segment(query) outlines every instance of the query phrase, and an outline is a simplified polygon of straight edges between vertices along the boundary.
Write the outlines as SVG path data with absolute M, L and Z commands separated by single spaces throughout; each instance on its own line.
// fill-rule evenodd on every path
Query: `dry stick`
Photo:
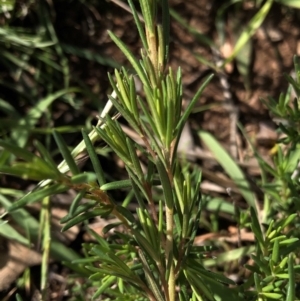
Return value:
M 112 2 L 122 8 L 126 11 L 130 13 L 131 15 L 132 13 L 131 8 L 128 6 L 130 5 L 128 5 L 123 2 L 119 0 L 109 0 Z M 144 21 L 143 16 L 139 13 L 137 13 L 138 16 L 140 20 L 141 21 L 145 22 Z
M 192 160 L 196 158 L 197 159 L 209 160 L 210 161 L 215 164 L 217 164 L 217 161 L 213 155 L 208 151 L 204 150 L 197 146 L 195 148 L 191 150 L 189 149 L 185 150 L 185 154 L 184 155 L 192 158 Z M 146 146 L 142 138 L 137 134 L 129 127 L 125 125 L 121 125 L 122 130 L 133 140 L 138 144 L 142 146 Z M 257 162 L 257 160 L 253 160 L 253 162 L 246 162 L 236 161 L 237 164 L 242 167 L 247 169 L 251 168 L 255 168 L 259 169 L 259 165 Z M 178 157 L 182 156 L 180 153 Z
M 239 111 L 236 105 L 234 104 L 233 99 L 232 93 L 231 93 L 227 75 L 224 72 L 220 71 L 222 72 L 218 72 L 218 74 L 220 81 L 221 86 L 223 89 L 224 103 L 224 107 L 227 111 L 229 113 L 230 127 L 230 133 L 229 131 L 230 136 L 229 140 L 230 144 L 229 147 L 230 153 L 234 159 L 237 159 L 238 155 L 237 144 L 236 140 L 237 134 L 237 124 L 239 115 Z M 224 64 L 223 60 L 220 53 L 216 48 L 212 47 L 212 51 L 216 62 L 216 66 L 219 68 Z
M 234 214 L 236 218 L 237 225 L 237 229 L 238 245 L 239 249 L 241 246 L 241 234 L 240 223 L 239 208 L 237 206 L 235 198 L 232 196 L 231 189 L 232 191 L 231 187 L 227 187 L 229 188 L 226 188 L 227 193 L 231 200 L 233 205 L 234 205 Z M 241 261 L 241 258 L 238 260 Z
M 101 114 L 97 124 L 96 127 L 90 132 L 88 136 L 92 143 L 94 143 L 97 139 L 98 138 L 100 139 L 95 128 L 97 127 L 99 127 L 104 128 L 106 125 L 103 121 L 105 117 L 109 112 L 113 106 L 112 101 L 108 100 Z M 71 153 L 76 162 L 77 163 L 81 163 L 83 153 L 87 152 L 86 151 L 86 146 L 84 140 L 82 140 L 74 149 Z M 58 166 L 59 171 L 62 173 L 66 173 L 70 170 L 65 160 L 63 160 Z M 51 183 L 53 181 L 49 179 L 40 182 L 37 186 L 38 187 L 44 187 Z M 111 95 L 111 97 L 115 98 L 116 97 L 116 93 L 114 90 Z M 87 156 L 86 159 L 88 158 Z

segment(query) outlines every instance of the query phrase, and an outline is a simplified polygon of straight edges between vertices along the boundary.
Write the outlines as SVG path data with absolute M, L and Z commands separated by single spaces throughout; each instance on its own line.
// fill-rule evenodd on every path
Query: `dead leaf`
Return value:
M 10 241 L 3 238 L 1 238 L 2 244 L 0 256 L 0 291 L 8 289 L 11 285 L 27 267 L 33 266 L 41 263 L 41 256 L 38 252 L 27 247 L 14 241 Z

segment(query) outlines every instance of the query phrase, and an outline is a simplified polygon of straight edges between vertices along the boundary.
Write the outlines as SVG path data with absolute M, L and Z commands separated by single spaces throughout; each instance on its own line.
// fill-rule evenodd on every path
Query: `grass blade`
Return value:
M 67 145 L 60 134 L 59 133 L 54 131 L 53 134 L 56 142 L 64 159 L 69 167 L 73 175 L 76 175 L 80 173 L 79 169 L 74 159 L 69 150 Z
M 150 86 L 149 80 L 148 79 L 145 73 L 137 60 L 132 53 L 127 47 L 115 34 L 110 31 L 108 31 L 108 33 L 111 38 L 120 49 L 125 55 L 137 73 L 144 85 L 145 86 Z
M 237 54 L 244 46 L 256 31 L 261 25 L 266 17 L 273 4 L 273 0 L 269 0 L 265 2 L 265 3 L 261 8 L 251 20 L 246 28 L 245 28 L 237 42 L 231 55 L 225 60 L 223 64 L 224 66 L 235 58 Z
M 203 131 L 198 132 L 200 137 L 213 154 L 216 159 L 223 168 L 236 184 L 248 204 L 256 210 L 256 204 L 254 196 L 252 192 L 251 193 L 251 188 L 244 174 L 238 165 L 217 141 L 212 135 Z

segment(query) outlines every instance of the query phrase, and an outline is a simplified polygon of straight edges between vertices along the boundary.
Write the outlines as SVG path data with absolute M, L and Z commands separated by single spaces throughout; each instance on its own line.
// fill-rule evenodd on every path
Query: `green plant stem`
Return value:
M 41 220 L 43 220 L 42 227 L 43 227 L 42 231 L 43 239 L 43 252 L 41 270 L 41 281 L 42 301 L 47 300 L 47 295 L 48 293 L 47 288 L 48 276 L 48 272 L 50 256 L 51 234 L 51 229 L 50 222 L 51 216 L 50 201 L 50 197 L 47 197 L 43 199 L 42 204 L 43 208 L 41 214 Z
M 173 249 L 173 209 L 168 208 L 168 206 L 166 206 L 166 224 L 167 228 L 166 237 L 166 248 L 165 250 L 167 262 L 167 267 L 170 266 L 170 273 L 168 279 L 168 300 L 171 301 L 175 301 L 175 274 L 173 260 L 173 255 L 172 257 Z M 171 264 L 168 262 L 171 261 Z

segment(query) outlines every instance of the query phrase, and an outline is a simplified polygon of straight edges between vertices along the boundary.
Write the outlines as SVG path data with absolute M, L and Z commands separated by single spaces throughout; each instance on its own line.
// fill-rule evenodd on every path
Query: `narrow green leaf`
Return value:
M 189 270 L 192 271 L 193 271 L 201 277 L 209 278 L 212 281 L 218 282 L 230 285 L 236 285 L 236 283 L 232 280 L 223 275 L 223 274 L 211 272 L 212 271 L 207 271 L 200 263 L 195 260 L 190 260 L 189 266 Z
M 61 231 L 63 232 L 76 225 L 82 222 L 87 221 L 92 218 L 97 217 L 105 217 L 111 213 L 112 209 L 112 207 L 110 206 L 105 206 L 107 207 L 97 208 L 93 209 L 93 211 L 87 212 L 77 216 L 66 223 L 63 227 Z
M 286 235 L 278 235 L 278 232 L 280 231 L 277 230 L 276 236 L 269 241 L 272 243 L 274 243 L 277 239 L 279 242 L 285 240 L 286 239 Z
M 250 208 L 251 216 L 251 227 L 253 232 L 255 236 L 255 237 L 259 243 L 262 253 L 265 247 L 265 243 L 259 222 L 257 217 L 257 213 L 255 211 L 253 207 Z
M 261 8 L 251 20 L 246 28 L 245 28 L 240 37 L 236 43 L 232 53 L 229 58 L 225 60 L 223 65 L 225 65 L 236 57 L 237 54 L 252 36 L 261 25 L 266 17 L 273 4 L 273 0 L 267 0 L 263 6 Z
M 272 250 L 272 261 L 270 261 L 270 265 L 271 264 L 277 265 L 279 260 L 279 241 L 277 240 L 275 240 Z
M 129 80 L 130 98 L 131 105 L 132 111 L 133 117 L 134 115 L 135 120 L 139 120 L 140 118 L 140 116 L 138 107 L 137 102 L 137 96 L 135 83 L 134 78 L 133 76 L 130 76 Z
M 298 83 L 300 83 L 300 60 L 298 55 L 294 55 L 293 59 L 295 71 L 296 71 L 296 78 Z M 299 2 L 297 0 L 295 1 Z
M 280 274 L 279 272 L 277 275 L 276 273 L 276 277 L 280 279 L 288 279 L 289 277 L 290 276 L 286 273 L 281 274 L 283 273 Z
M 21 208 L 29 204 L 31 204 L 35 202 L 40 201 L 45 197 L 63 192 L 69 189 L 67 186 L 60 184 L 53 184 L 52 186 L 46 187 L 36 190 L 30 192 L 20 199 L 12 204 L 8 209 L 8 212 L 11 212 Z
M 159 111 L 161 111 L 159 108 L 159 104 L 162 105 L 162 101 L 158 97 L 157 93 L 159 93 L 159 89 L 153 89 L 148 87 L 144 87 L 144 91 L 146 96 L 147 102 L 149 107 L 145 110 L 143 109 L 145 116 L 150 117 L 146 119 L 150 124 L 154 126 L 152 130 L 158 133 L 157 139 L 162 139 L 164 136 L 163 119 L 162 121 L 161 115 L 163 115 L 164 114 Z M 147 109 L 149 111 L 150 108 L 150 113 L 148 114 L 146 113 Z
M 104 191 L 111 190 L 117 190 L 126 188 L 130 188 L 132 187 L 130 178 L 127 180 L 123 180 L 111 182 L 105 184 L 100 187 L 100 189 Z
M 110 146 L 113 150 L 124 162 L 126 164 L 130 165 L 131 163 L 128 157 L 129 157 L 125 138 L 123 131 L 121 134 L 120 130 L 114 127 L 113 130 L 115 132 L 109 131 L 113 128 L 107 128 L 104 130 L 100 128 L 96 128 L 96 130 L 101 138 Z M 117 136 L 114 135 L 116 134 Z
M 124 54 L 127 58 L 137 73 L 142 82 L 144 86 L 150 86 L 150 84 L 147 77 L 139 63 L 135 57 L 132 53 L 127 47 L 115 34 L 110 31 L 108 31 L 108 33 L 111 38 Z
M 115 223 L 111 223 L 107 225 L 102 229 L 102 233 L 105 234 L 106 234 L 111 230 L 114 228 L 118 227 L 118 226 L 122 225 L 122 222 L 117 222 Z
M 28 129 L 32 129 L 39 119 L 45 112 L 52 102 L 58 98 L 68 93 L 77 92 L 81 91 L 79 90 L 81 89 L 72 87 L 73 88 L 64 89 L 48 95 L 44 98 L 38 101 L 34 107 L 30 109 L 26 117 L 19 120 L 17 125 L 19 126 L 19 130 L 13 132 L 12 134 L 12 138 L 17 142 L 19 146 L 24 147 L 28 138 L 29 132 L 29 130 L 24 130 L 25 125 L 26 127 L 27 125 Z
M 51 233 L 51 214 L 50 209 L 51 211 L 50 202 L 50 197 L 45 197 L 42 201 L 42 207 L 40 213 L 40 230 L 42 234 L 42 251 L 43 249 L 42 255 L 41 270 L 41 274 L 40 285 L 42 293 L 42 299 L 46 299 L 45 295 L 47 291 L 46 288 L 48 281 L 49 269 L 48 271 L 49 266 L 50 256 Z
M 110 276 L 102 282 L 102 284 L 94 294 L 92 298 L 92 300 L 96 300 L 101 294 L 105 292 L 106 289 L 110 286 L 116 281 L 116 277 L 114 276 Z
M 160 137 L 159 134 L 159 132 L 151 115 L 149 110 L 142 99 L 139 97 L 137 97 L 138 101 L 145 116 L 145 119 L 147 123 L 149 123 L 151 130 L 152 131 L 153 131 L 156 137 Z M 150 133 L 150 131 L 144 121 L 141 118 L 140 122 L 143 126 L 144 130 L 145 129 L 147 128 L 149 133 Z M 152 135 L 148 135 L 148 137 L 152 137 Z
M 195 37 L 196 41 L 206 46 L 210 47 L 215 48 L 215 46 L 214 41 L 207 36 L 207 35 L 200 33 L 198 29 L 196 29 L 191 26 L 190 26 L 188 22 L 182 18 L 180 13 L 171 8 L 170 11 L 170 15 L 181 25 L 185 28 Z
M 96 179 L 96 174 L 92 172 L 83 172 L 85 173 L 75 175 L 71 177 L 71 183 L 74 184 L 90 183 L 95 181 Z
M 19 301 L 23 301 L 23 300 L 20 294 L 17 293 L 16 296 L 16 300 Z
M 180 289 L 181 289 L 179 293 L 179 301 L 185 301 L 194 300 L 194 298 L 190 299 L 189 295 L 188 294 L 186 285 L 182 284 L 184 285 L 181 285 Z
M 217 141 L 212 135 L 203 131 L 198 132 L 200 137 L 213 154 L 216 159 L 223 168 L 236 184 L 248 204 L 256 210 L 256 206 L 255 199 L 250 186 L 244 174 L 238 165 Z
M 159 175 L 161 182 L 164 195 L 164 200 L 166 204 L 169 209 L 173 209 L 174 204 L 173 195 L 173 190 L 167 173 L 166 169 L 164 165 L 161 161 L 160 158 L 157 158 L 156 161 L 156 165 Z
M 106 253 L 110 250 L 109 243 L 101 236 L 93 230 L 92 229 L 88 227 L 87 230 L 88 233 L 93 237 L 94 237 L 98 244 L 98 245 L 93 246 L 92 251 L 92 253 L 96 251 L 96 250 L 100 248 Z
M 243 247 L 229 251 L 227 251 L 216 256 L 216 258 L 210 259 L 212 258 L 206 259 L 203 262 L 205 267 L 208 267 L 217 265 L 221 265 L 225 263 L 225 262 L 229 262 L 235 260 L 237 260 L 243 257 L 243 256 L 251 254 L 253 252 L 255 252 L 255 246 L 246 246 L 248 247 Z
M 158 85 L 157 72 L 154 65 L 153 65 L 152 61 L 151 61 L 149 56 L 142 53 L 142 60 L 140 60 L 140 63 L 144 71 L 145 69 L 148 77 L 152 87 L 156 87 Z M 144 88 L 145 90 L 145 87 Z
M 142 42 L 143 46 L 144 49 L 148 49 L 147 41 L 146 38 L 145 31 L 139 17 L 136 9 L 132 0 L 128 0 L 129 5 L 135 21 L 139 34 L 140 38 Z
M 141 249 L 138 250 L 141 263 L 142 261 L 144 272 L 145 270 L 146 279 L 151 289 L 151 290 L 156 298 L 157 301 L 163 301 L 165 300 L 162 295 L 161 292 L 160 286 L 157 282 L 157 280 L 156 280 L 152 270 L 149 265 L 145 256 L 145 255 Z
M 158 70 L 164 70 L 164 68 L 166 64 L 165 53 L 166 49 L 164 40 L 164 36 L 163 29 L 161 25 L 157 25 L 158 47 L 158 52 L 157 50 L 158 58 Z
M 135 276 L 133 272 L 124 261 L 117 256 L 112 252 L 108 252 L 108 255 L 112 260 L 117 267 L 122 270 L 125 275 L 126 273 L 128 278 L 132 277 L 133 279 Z
M 127 150 L 126 138 L 125 134 L 120 125 L 116 120 L 112 120 L 109 115 L 108 117 L 107 115 L 106 121 L 107 125 L 105 129 L 104 129 L 108 135 L 111 141 L 112 142 L 108 145 L 111 147 L 119 154 L 121 154 L 124 159 L 125 164 L 130 164 L 129 155 L 128 148 Z
M 166 120 L 166 131 L 165 133 L 166 147 L 169 148 L 174 138 L 174 129 L 177 124 L 178 120 L 175 119 L 176 115 L 175 114 L 175 107 L 176 107 L 172 101 L 172 97 L 174 102 L 178 100 L 176 99 L 175 98 L 175 93 L 173 93 L 174 95 L 173 97 L 169 94 L 171 94 L 171 86 L 174 86 L 174 82 L 169 82 L 174 79 L 168 76 L 167 81 L 167 87 L 168 91 L 167 95 L 169 95 L 168 99 L 166 100 L 167 104 L 166 113 L 167 113 Z
M 86 146 L 86 149 L 88 153 L 92 163 L 93 167 L 95 171 L 96 175 L 99 185 L 104 185 L 106 182 L 104 173 L 99 159 L 97 155 L 94 147 L 87 133 L 83 130 L 82 131 L 83 138 Z
M 279 242 L 280 245 L 289 245 L 294 243 L 295 242 L 299 241 L 299 238 L 295 237 L 291 237 L 291 238 L 286 239 Z
M 148 241 L 140 232 L 138 229 L 132 229 L 132 232 L 134 236 L 136 241 L 143 251 L 145 251 L 149 256 L 149 258 L 153 259 L 155 263 L 160 262 L 160 254 L 159 250 L 153 248 Z M 157 266 L 155 264 L 155 269 L 158 270 Z
M 0 227 L 8 223 L 7 219 L 6 221 L 3 221 L 0 217 Z
M 190 227 L 193 227 L 190 229 L 194 232 L 191 233 L 190 241 L 192 241 L 193 243 L 194 240 L 199 227 L 201 211 L 202 211 L 202 204 L 201 197 L 198 202 L 197 207 L 196 213 L 194 219 L 194 221 L 190 221 Z
M 127 121 L 137 133 L 141 135 L 141 131 L 137 122 L 133 117 L 130 112 L 123 107 L 116 99 L 109 95 L 110 96 L 108 96 L 110 100 L 114 105 L 116 108 L 120 113 Z
M 133 142 L 128 138 L 126 138 L 127 145 L 131 158 L 134 168 L 134 170 L 133 170 L 141 181 L 144 177 L 142 169 L 140 163 L 140 161 L 137 155 L 136 150 L 134 146 L 134 142 Z
M 161 4 L 162 6 L 162 29 L 164 45 L 163 44 L 164 50 L 164 64 L 166 64 L 168 60 L 169 56 L 169 51 L 170 31 L 170 20 L 169 1 L 167 0 L 162 0 Z
M 257 266 L 258 266 L 260 270 L 260 275 L 262 271 L 264 273 L 269 276 L 270 272 L 270 267 L 267 261 L 260 257 L 253 254 L 250 255 L 253 260 Z
M 153 244 L 152 236 L 151 236 L 148 225 L 147 224 L 147 218 L 144 210 L 139 210 L 141 209 L 137 208 L 137 212 L 139 221 L 144 231 L 144 234 L 149 243 L 151 243 L 154 248 L 155 246 L 155 244 Z
M 207 210 L 215 212 L 223 212 L 232 215 L 234 215 L 234 211 L 235 209 L 233 204 L 225 201 L 224 199 L 218 198 L 211 198 L 213 199 L 209 199 L 205 205 L 204 205 Z
M 118 87 L 117 83 L 116 83 L 114 78 L 113 77 L 109 72 L 108 74 L 107 73 L 108 77 L 108 78 L 111 85 L 113 89 L 115 94 L 116 94 L 114 98 L 113 96 L 114 99 L 118 99 L 122 108 L 126 107 L 125 102 L 124 104 L 123 99 L 119 88 Z M 109 96 L 112 97 L 112 95 Z M 115 72 L 117 71 L 116 69 Z
M 251 87 L 251 81 L 250 74 L 252 59 L 253 46 L 253 42 L 250 38 L 245 44 L 241 47 L 239 52 L 237 52 L 236 57 L 236 62 L 237 68 L 240 74 L 243 78 L 243 82 L 246 89 L 247 90 L 249 91 Z M 241 26 L 240 22 L 238 22 L 237 27 Z
M 265 237 L 269 239 L 272 239 L 275 234 L 276 234 L 277 230 L 273 230 L 273 227 L 275 222 L 276 221 L 272 220 L 271 221 L 266 232 Z
M 278 3 L 283 5 L 293 7 L 291 8 L 296 8 L 300 9 L 300 2 L 297 0 L 275 0 L 275 2 L 279 2 Z
M 289 278 L 287 293 L 286 297 L 286 301 L 294 301 L 296 298 L 295 293 L 295 289 L 296 285 L 295 280 L 294 261 L 294 254 L 290 253 L 292 254 L 289 254 L 288 267 L 288 280 Z
M 236 3 L 241 2 L 241 0 L 230 0 L 232 1 L 227 1 L 221 5 L 219 9 L 217 10 L 217 14 L 215 20 L 215 24 L 218 34 L 218 38 L 220 45 L 224 45 L 225 40 L 226 22 L 226 16 L 227 18 L 226 12 L 230 6 Z
M 206 78 L 204 82 L 200 87 L 191 101 L 185 110 L 181 118 L 176 127 L 175 131 L 179 134 L 181 133 L 184 126 L 187 120 L 195 105 L 203 91 L 214 76 L 212 73 L 211 75 Z
M 51 156 L 49 152 L 40 142 L 36 140 L 35 142 L 34 140 L 34 144 L 38 150 L 41 156 L 45 162 L 47 162 L 52 169 L 54 171 L 58 174 L 56 175 L 60 175 L 60 171 L 58 169 L 56 164 Z
M 279 268 L 279 269 L 283 270 L 285 267 L 288 261 L 288 257 L 284 257 L 281 262 L 280 262 L 278 266 Z
M 120 92 L 118 97 L 122 104 L 124 108 L 130 112 L 131 114 L 131 103 L 129 97 L 129 83 L 126 78 L 125 74 L 120 74 L 120 72 L 119 71 L 115 69 L 115 78 L 117 83 L 117 87 L 119 91 Z
M 259 296 L 269 298 L 267 299 L 279 300 L 283 300 L 282 297 L 283 299 L 283 294 L 277 293 L 272 293 L 263 292 L 259 293 Z
M 207 286 L 200 277 L 196 274 L 188 270 L 186 270 L 185 273 L 186 276 L 189 284 L 191 284 L 193 290 L 195 293 L 196 291 L 199 296 L 198 300 L 201 300 L 203 295 L 205 295 L 207 299 L 211 301 L 215 301 L 215 298 L 213 297 L 213 293 Z
M 2 140 L 0 140 L 0 146 L 6 150 L 13 154 L 18 158 L 23 159 L 23 160 L 28 162 L 33 161 L 33 160 L 36 156 L 32 153 L 21 147 L 18 147 L 16 144 L 12 143 Z
M 53 134 L 53 135 L 58 146 L 63 157 L 70 169 L 70 170 L 74 176 L 80 173 L 79 169 L 74 159 L 69 150 L 67 145 L 62 137 L 59 133 L 54 131 Z
M 138 192 L 139 194 L 142 193 L 144 197 L 148 202 L 149 200 L 149 195 L 148 195 L 146 190 L 143 184 L 143 180 L 138 178 L 134 172 L 130 169 L 127 166 L 126 169 L 129 175 L 132 180 L 136 185 L 138 188 L 139 192 Z M 137 194 L 137 192 L 135 189 L 135 194 Z M 142 206 L 142 205 L 140 202 L 139 204 Z
M 67 222 L 73 218 L 74 217 L 84 212 L 86 212 L 90 209 L 96 206 L 99 203 L 96 201 L 89 201 L 85 203 L 80 205 L 76 204 L 77 202 L 77 197 L 79 202 L 81 194 L 85 194 L 84 193 L 82 190 L 76 197 L 76 202 L 73 206 L 73 204 L 75 201 L 75 199 L 71 205 L 70 210 L 70 211 L 67 215 L 62 218 L 61 217 L 60 223 L 62 224 Z M 72 211 L 72 215 L 71 213 Z
M 149 33 L 150 35 L 155 36 L 155 31 L 153 19 L 154 21 L 155 17 L 153 14 L 153 9 L 151 9 L 155 7 L 155 5 L 153 2 L 146 0 L 140 0 L 140 4 L 145 24 L 146 29 Z
M 131 177 L 130 177 L 132 185 L 132 192 L 133 192 L 136 199 L 141 209 L 145 209 L 146 207 L 142 194 L 146 193 L 140 190 L 138 185 L 134 182 L 137 181 L 138 181 L 138 178 L 134 179 Z M 124 204 L 123 205 L 125 208 Z
M 260 284 L 260 279 L 257 273 L 254 273 L 254 276 L 255 288 L 258 293 L 262 292 L 262 288 Z
M 7 223 L 1 223 L 0 228 L 0 232 L 1 236 L 8 238 L 8 239 L 16 241 L 24 245 L 30 246 L 30 244 L 31 244 L 29 240 L 23 236 L 10 225 Z
M 21 178 L 26 180 L 29 179 L 38 181 L 42 180 L 46 178 L 59 180 L 60 175 L 59 175 L 54 171 L 46 164 L 40 161 L 36 163 L 35 162 L 25 163 L 15 163 L 12 167 L 8 166 L 6 166 L 0 167 L 0 173 L 7 174 Z
M 286 227 L 297 217 L 297 213 L 293 213 L 295 214 L 290 214 L 287 218 L 283 219 L 279 222 L 277 226 L 279 227 L 280 226 L 283 230 Z
M 127 209 L 123 207 L 118 205 L 117 207 L 116 205 L 116 210 L 132 224 L 135 224 L 136 222 L 134 215 Z
M 74 212 L 76 212 L 76 208 L 77 209 L 80 202 L 84 196 L 86 192 L 87 191 L 83 190 L 79 192 L 74 199 L 70 207 L 68 215 L 71 217 L 74 216 Z

